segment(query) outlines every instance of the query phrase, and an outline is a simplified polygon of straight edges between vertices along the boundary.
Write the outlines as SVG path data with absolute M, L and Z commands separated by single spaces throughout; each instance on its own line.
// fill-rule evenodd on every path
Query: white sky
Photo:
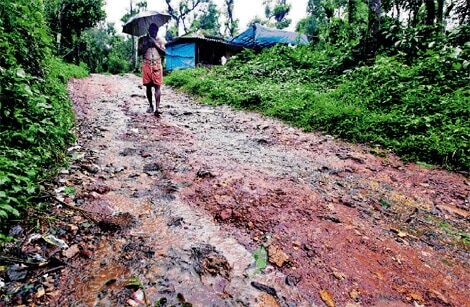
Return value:
M 257 15 L 263 18 L 264 12 L 263 0 L 235 0 L 234 13 L 235 17 L 239 19 L 239 30 L 243 32 L 246 28 L 246 25 Z M 124 15 L 130 4 L 130 0 L 106 0 L 106 6 L 107 22 L 115 22 L 118 29 L 122 29 L 121 17 Z M 292 0 L 288 1 L 291 5 L 293 5 L 288 17 L 293 20 L 288 30 L 294 30 L 296 25 L 299 20 L 306 16 L 306 12 L 307 0 Z M 165 0 L 148 0 L 148 9 L 164 12 L 167 8 Z M 224 0 L 213 0 L 218 5 L 219 9 L 223 9 Z M 159 36 L 164 35 L 164 32 L 160 32 Z M 173 0 L 176 4 L 179 0 Z

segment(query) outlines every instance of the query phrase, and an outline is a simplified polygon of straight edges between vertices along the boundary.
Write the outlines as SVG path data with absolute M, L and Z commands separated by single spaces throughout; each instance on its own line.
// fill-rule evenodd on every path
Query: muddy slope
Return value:
M 470 290 L 469 257 L 469 181 L 461 175 L 404 164 L 394 156 L 379 150 L 348 144 L 318 133 L 307 134 L 256 114 L 236 111 L 226 107 L 210 107 L 197 104 L 194 100 L 167 87 L 163 89 L 163 116 L 159 119 L 145 113 L 146 104 L 136 76 L 93 76 L 85 79 L 72 81 L 69 87 L 76 111 L 81 151 L 94 160 L 92 169 L 81 169 L 71 175 L 81 177 L 73 204 L 91 212 L 102 212 L 115 217 L 128 217 L 118 230 L 109 230 L 91 250 L 90 259 L 75 257 L 74 265 L 64 272 L 62 280 L 63 293 L 56 303 L 126 305 L 140 302 L 134 291 L 128 281 L 138 279 L 149 305 L 163 299 L 171 303 L 191 303 L 195 306 L 276 306 L 343 305 L 350 304 L 392 306 L 417 304 L 467 306 Z M 252 252 L 263 245 L 268 252 L 270 264 L 263 274 L 255 274 Z

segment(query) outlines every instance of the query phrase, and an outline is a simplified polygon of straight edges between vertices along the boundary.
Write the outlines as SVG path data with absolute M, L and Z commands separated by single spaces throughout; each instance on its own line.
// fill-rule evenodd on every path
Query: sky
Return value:
M 239 30 L 244 31 L 248 23 L 256 16 L 264 17 L 264 11 L 263 0 L 235 0 L 234 13 L 235 17 L 239 19 Z M 106 0 L 106 6 L 107 22 L 112 22 L 116 23 L 117 28 L 121 29 L 122 24 L 120 19 L 129 7 L 130 0 Z M 289 15 L 292 20 L 291 26 L 287 30 L 294 30 L 296 25 L 299 20 L 306 16 L 306 12 L 307 0 L 290 0 L 289 3 L 293 6 Z M 165 11 L 167 7 L 165 1 L 166 0 L 148 0 L 148 9 L 150 10 Z M 213 0 L 218 5 L 219 9 L 223 8 L 224 0 Z M 164 33 L 159 33 L 159 36 L 164 35 Z M 179 0 L 173 0 L 176 4 Z

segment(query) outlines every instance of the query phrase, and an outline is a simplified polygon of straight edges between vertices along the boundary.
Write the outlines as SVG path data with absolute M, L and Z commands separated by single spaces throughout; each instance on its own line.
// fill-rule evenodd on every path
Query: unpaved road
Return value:
M 152 306 L 164 297 L 169 304 L 204 306 L 334 306 L 372 306 L 431 305 L 470 306 L 469 227 L 470 182 L 464 176 L 440 170 L 431 170 L 412 164 L 407 165 L 386 152 L 349 144 L 318 133 L 305 133 L 254 113 L 237 111 L 225 106 L 216 107 L 200 105 L 191 98 L 164 86 L 162 100 L 163 116 L 159 119 L 145 113 L 147 106 L 138 77 L 93 75 L 89 78 L 71 81 L 69 88 L 76 113 L 80 150 L 94 165 L 86 170 L 72 171 L 65 179 L 76 184 L 74 204 L 85 210 L 125 216 L 123 229 L 100 234 L 98 245 L 91 246 L 85 257 L 76 257 L 62 275 L 60 295 L 56 299 L 56 304 L 91 305 L 126 305 L 139 303 L 132 291 L 124 288 L 132 278 L 143 286 L 147 303 Z M 269 253 L 270 265 L 261 273 L 256 273 L 252 252 L 264 245 Z M 89 241 L 97 240 L 91 233 Z

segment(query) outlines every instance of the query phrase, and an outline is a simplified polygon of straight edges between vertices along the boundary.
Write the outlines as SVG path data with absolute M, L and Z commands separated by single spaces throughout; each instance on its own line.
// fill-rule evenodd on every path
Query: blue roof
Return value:
M 292 32 L 269 28 L 263 26 L 259 24 L 254 24 L 244 32 L 233 38 L 230 42 L 247 48 L 259 49 L 262 48 L 271 47 L 277 44 L 296 45 L 304 45 L 308 44 L 308 40 L 306 36 L 298 33 Z

